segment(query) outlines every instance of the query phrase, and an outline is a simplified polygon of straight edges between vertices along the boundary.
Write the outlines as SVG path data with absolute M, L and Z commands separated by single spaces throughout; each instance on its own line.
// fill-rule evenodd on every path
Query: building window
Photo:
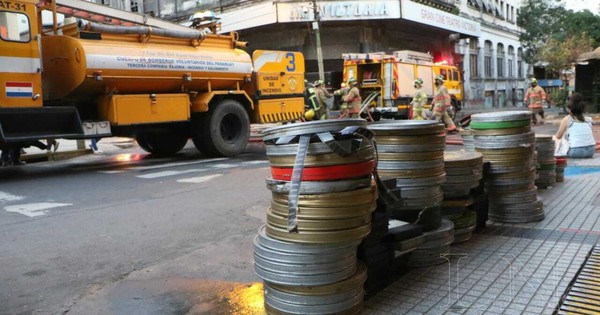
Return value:
M 470 39 L 469 46 L 469 59 L 470 75 L 473 79 L 479 77 L 478 68 L 478 40 L 476 39 Z
M 508 51 L 508 76 L 509 78 L 513 78 L 515 77 L 514 72 L 514 48 L 513 46 L 509 46 Z
M 522 48 L 519 47 L 518 49 L 517 56 L 517 74 L 518 78 L 523 78 L 523 69 L 522 52 Z
M 493 77 L 492 56 L 492 45 L 491 41 L 485 41 L 484 48 L 484 67 L 485 77 L 489 78 Z
M 130 2 L 131 12 L 139 12 L 139 8 L 138 3 L 137 1 L 132 1 Z
M 110 6 L 110 0 L 101 0 L 101 4 L 103 5 Z
M 504 61 L 505 55 L 504 48 L 503 44 L 498 43 L 497 48 L 497 61 L 496 59 L 497 65 L 497 77 L 499 78 L 503 78 L 504 76 Z

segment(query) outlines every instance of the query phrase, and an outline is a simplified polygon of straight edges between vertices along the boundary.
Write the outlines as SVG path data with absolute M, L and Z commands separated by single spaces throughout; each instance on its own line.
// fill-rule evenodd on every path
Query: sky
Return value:
M 590 10 L 592 13 L 599 14 L 598 12 L 600 5 L 600 0 L 564 0 L 566 9 L 570 9 L 576 11 L 580 11 L 586 9 Z

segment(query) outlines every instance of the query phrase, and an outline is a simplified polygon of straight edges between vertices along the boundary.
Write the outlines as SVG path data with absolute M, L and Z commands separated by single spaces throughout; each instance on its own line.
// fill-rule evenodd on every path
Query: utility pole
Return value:
M 323 81 L 325 80 L 324 73 L 324 69 L 322 52 L 320 36 L 320 28 L 319 23 L 320 17 L 319 12 L 316 1 L 313 0 L 313 15 L 314 19 L 313 24 L 313 28 L 315 32 L 317 51 L 317 59 L 318 65 L 319 79 Z

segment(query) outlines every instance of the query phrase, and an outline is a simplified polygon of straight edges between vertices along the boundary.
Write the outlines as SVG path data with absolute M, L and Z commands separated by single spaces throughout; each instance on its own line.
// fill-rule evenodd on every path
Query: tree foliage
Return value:
M 576 12 L 565 9 L 563 0 L 523 0 L 517 23 L 523 30 L 520 37 L 524 50 L 523 56 L 526 62 L 533 64 L 539 61 L 549 61 L 554 67 L 560 64 L 566 65 L 566 61 L 555 60 L 551 62 L 548 58 L 557 59 L 552 53 L 559 53 L 560 58 L 569 59 L 568 64 L 573 63 L 579 54 L 575 53 L 590 51 L 590 47 L 596 47 L 600 45 L 600 16 L 587 10 Z M 582 44 L 587 51 L 582 51 L 577 44 Z M 571 53 L 566 52 L 574 47 L 577 52 Z
M 593 40 L 585 33 L 580 33 L 565 37 L 564 39 L 554 38 L 550 37 L 540 48 L 538 54 L 540 59 L 547 63 L 546 69 L 561 73 L 561 70 L 568 69 L 571 67 L 573 62 L 577 60 L 578 56 L 586 52 L 593 50 Z

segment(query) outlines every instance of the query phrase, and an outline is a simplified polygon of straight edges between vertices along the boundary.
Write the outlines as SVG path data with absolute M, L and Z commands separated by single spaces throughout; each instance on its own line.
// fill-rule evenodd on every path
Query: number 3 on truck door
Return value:
M 286 55 L 286 57 L 288 61 L 286 68 L 287 71 L 293 72 L 296 70 L 295 57 L 294 53 L 292 52 L 288 52 Z

